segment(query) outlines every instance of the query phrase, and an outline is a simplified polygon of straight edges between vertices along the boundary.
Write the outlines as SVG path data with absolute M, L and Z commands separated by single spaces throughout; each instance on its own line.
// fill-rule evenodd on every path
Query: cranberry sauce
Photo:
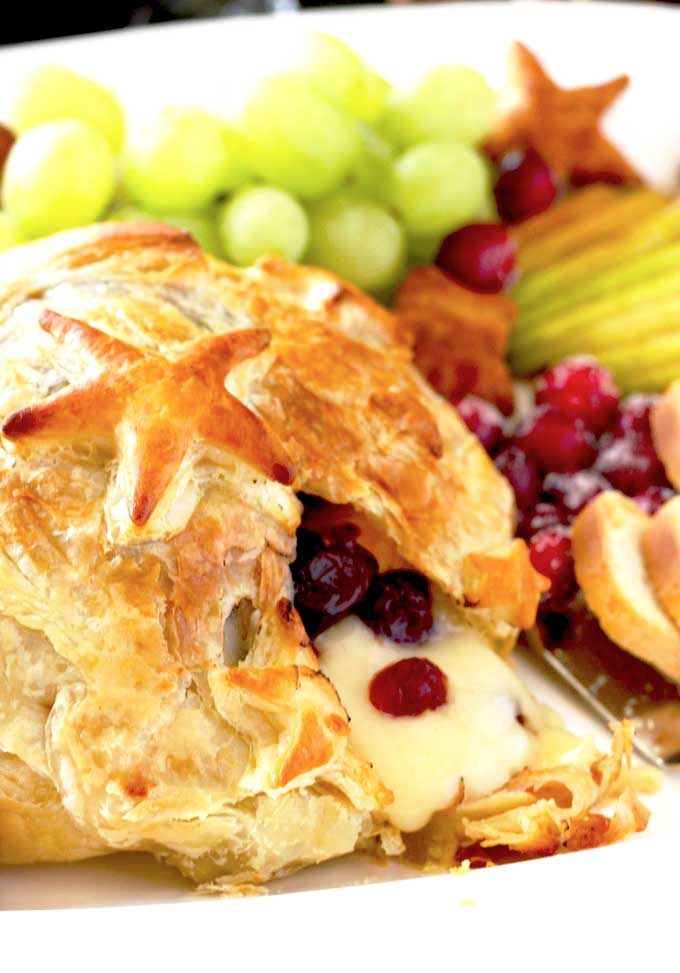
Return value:
M 359 543 L 360 531 L 351 521 L 352 509 L 346 505 L 319 504 L 304 497 L 307 512 L 298 533 L 297 556 L 291 567 L 295 591 L 295 605 L 311 637 L 351 613 L 357 614 L 372 630 L 398 644 L 411 645 L 423 641 L 433 626 L 431 595 L 427 579 L 415 571 L 401 570 L 378 574 L 378 565 L 372 553 Z
M 423 640 L 431 630 L 433 623 L 429 586 L 426 579 L 414 572 L 402 570 L 385 573 L 378 576 L 374 581 L 363 604 L 358 608 L 358 614 L 375 633 L 385 637 L 398 644 L 415 644 Z

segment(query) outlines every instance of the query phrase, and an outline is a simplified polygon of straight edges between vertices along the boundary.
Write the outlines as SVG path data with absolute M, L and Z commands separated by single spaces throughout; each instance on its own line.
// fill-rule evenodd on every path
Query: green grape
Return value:
M 112 221 L 117 222 L 157 220 L 158 219 L 148 212 L 131 205 L 122 205 L 111 209 L 104 219 L 107 222 Z
M 388 202 L 391 194 L 391 166 L 394 154 L 391 146 L 370 126 L 360 123 L 359 128 L 362 148 L 350 172 L 350 180 L 353 186 L 362 193 L 381 202 Z
M 350 47 L 335 36 L 316 32 L 308 35 L 304 61 L 304 68 L 326 98 L 347 113 L 367 122 L 374 122 L 382 113 L 390 87 L 389 83 L 370 68 L 366 62 Z
M 27 74 L 14 90 L 10 101 L 8 121 L 15 132 L 21 133 L 47 122 L 68 119 L 78 120 L 96 129 L 106 139 L 114 153 L 118 153 L 122 145 L 124 130 L 124 116 L 122 108 L 113 94 L 97 82 L 62 67 L 54 66 L 42 66 Z
M 205 252 L 218 257 L 222 257 L 222 249 L 220 236 L 217 225 L 216 214 L 211 212 L 205 213 L 183 214 L 166 214 L 159 218 L 164 222 L 187 231 Z
M 308 218 L 303 208 L 295 198 L 285 191 L 269 186 L 254 186 L 242 190 L 224 204 L 219 220 L 219 228 L 223 249 L 228 259 L 236 264 L 244 266 L 253 263 L 258 257 L 269 254 L 275 254 L 293 261 L 299 260 L 307 247 L 309 232 Z
M 413 265 L 420 266 L 433 263 L 437 255 L 442 242 L 442 236 L 434 236 L 432 237 L 410 237 L 407 242 L 408 256 L 409 263 Z
M 252 171 L 248 165 L 248 147 L 240 133 L 226 124 L 223 128 L 223 136 L 225 144 L 225 164 L 220 188 L 222 192 L 229 193 L 241 188 L 252 180 Z
M 227 170 L 227 148 L 222 122 L 201 109 L 180 107 L 167 107 L 148 122 L 137 127 L 130 132 L 125 149 L 123 175 L 124 187 L 135 202 L 156 212 L 190 212 L 204 208 L 211 203 L 224 188 L 225 174 Z
M 8 213 L 0 212 L 0 252 L 7 250 L 24 241 L 23 237 L 17 224 Z
M 245 107 L 242 118 L 242 129 L 249 146 L 249 161 L 255 172 L 268 182 L 280 187 L 304 199 L 316 199 L 335 189 L 347 175 L 360 150 L 360 139 L 355 120 L 345 115 L 323 97 L 305 76 L 297 74 L 281 74 L 264 79 L 254 89 Z
M 442 140 L 423 143 L 408 150 L 397 158 L 393 166 L 392 199 L 405 224 L 408 233 L 414 237 L 442 236 L 468 221 L 481 206 L 489 190 L 488 170 L 480 155 L 473 149 L 460 143 Z
M 310 213 L 310 245 L 306 258 L 310 262 L 327 268 L 360 287 L 371 292 L 382 292 L 393 286 L 402 273 L 405 259 L 405 239 L 403 230 L 396 218 L 383 207 L 371 200 L 355 194 L 345 192 L 315 204 Z
M 147 221 L 162 222 L 186 231 L 192 236 L 203 250 L 215 256 L 221 256 L 221 243 L 216 224 L 215 214 L 211 212 L 188 214 L 167 214 L 159 215 L 131 206 L 122 206 L 110 211 L 107 217 L 107 221 Z
M 494 196 L 492 192 L 488 192 L 485 196 L 481 204 L 476 210 L 473 215 L 472 222 L 490 223 L 499 222 L 500 219 Z
M 407 147 L 426 140 L 452 138 L 470 145 L 477 145 L 489 134 L 496 116 L 497 96 L 479 73 L 470 68 L 460 66 L 441 66 L 431 70 L 409 90 L 397 92 L 389 99 L 381 125 L 383 134 L 398 146 Z
M 5 209 L 17 222 L 22 232 L 29 237 L 41 236 L 60 230 L 97 221 L 110 203 L 115 189 L 115 161 L 106 141 L 97 131 L 78 121 L 67 120 L 48 123 L 30 129 L 15 142 L 6 160 L 3 179 L 3 201 Z

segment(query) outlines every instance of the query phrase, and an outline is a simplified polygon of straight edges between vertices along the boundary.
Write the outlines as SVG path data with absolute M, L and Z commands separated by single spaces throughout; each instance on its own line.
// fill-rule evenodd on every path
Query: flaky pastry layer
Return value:
M 391 795 L 348 744 L 348 717 L 319 664 L 292 603 L 291 563 L 301 514 L 298 490 L 351 506 L 369 529 L 389 542 L 403 562 L 420 571 L 502 650 L 532 618 L 542 585 L 513 539 L 512 491 L 452 409 L 416 372 L 389 313 L 328 273 L 271 259 L 243 272 L 207 257 L 185 233 L 161 225 L 127 223 L 73 231 L 17 249 L 0 260 L 0 628 L 0 863 L 74 859 L 121 849 L 153 852 L 199 882 L 252 883 L 380 841 L 393 854 L 402 844 L 382 813 Z

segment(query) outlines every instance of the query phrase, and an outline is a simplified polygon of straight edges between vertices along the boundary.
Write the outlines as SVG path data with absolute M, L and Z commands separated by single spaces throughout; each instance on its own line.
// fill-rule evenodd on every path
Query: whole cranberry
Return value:
M 537 504 L 541 485 L 541 477 L 535 465 L 523 450 L 517 446 L 511 445 L 501 450 L 497 455 L 494 462 L 499 472 L 508 480 L 514 491 L 517 508 L 521 511 L 529 511 Z
M 652 485 L 643 492 L 632 497 L 641 510 L 649 515 L 653 514 L 668 501 L 674 498 L 676 494 L 672 488 L 664 486 Z
M 529 149 L 522 153 L 512 153 L 501 160 L 500 173 L 495 185 L 494 193 L 499 214 L 506 223 L 517 223 L 548 209 L 557 196 L 558 188 L 555 176 L 547 164 L 534 149 Z
M 377 563 L 371 553 L 360 545 L 350 541 L 347 545 L 331 545 L 315 552 L 309 560 L 294 571 L 295 593 L 295 604 L 335 619 L 347 613 L 364 598 L 377 571 Z
M 414 572 L 404 570 L 388 572 L 376 577 L 358 610 L 358 614 L 374 632 L 399 644 L 413 644 L 421 641 L 431 630 L 433 623 L 430 594 L 428 580 Z
M 498 408 L 490 402 L 473 395 L 467 395 L 457 405 L 458 412 L 470 431 L 477 437 L 487 452 L 491 454 L 501 445 L 504 435 L 504 417 Z
M 447 678 L 440 668 L 427 659 L 420 657 L 411 657 L 397 662 L 379 671 L 372 679 L 369 686 L 369 697 L 373 706 L 380 711 L 394 717 L 417 716 L 428 710 L 434 710 L 447 703 Z
M 595 463 L 595 469 L 605 477 L 614 488 L 630 496 L 642 494 L 651 486 L 667 486 L 668 482 L 662 465 L 651 442 L 644 438 L 631 437 L 614 439 L 602 447 Z
M 585 426 L 581 419 L 566 416 L 547 405 L 542 405 L 519 424 L 512 441 L 526 452 L 534 461 L 539 469 L 545 473 L 552 472 L 571 472 L 591 467 L 597 453 L 595 437 Z
M 498 293 L 510 282 L 515 269 L 517 249 L 505 226 L 499 223 L 469 224 L 448 235 L 443 241 L 435 261 L 436 265 L 467 288 L 483 293 Z
M 323 549 L 324 545 L 323 541 L 319 533 L 315 531 L 301 527 L 297 529 L 296 542 L 296 556 L 295 560 L 291 566 L 291 571 L 295 577 L 298 571 L 311 560 L 313 556 Z
M 583 470 L 572 474 L 556 473 L 549 473 L 543 483 L 542 492 L 564 512 L 568 520 L 572 519 L 596 496 L 602 492 L 611 489 L 610 483 L 599 473 L 594 470 Z
M 624 437 L 634 435 L 640 436 L 651 441 L 651 431 L 650 420 L 651 412 L 659 397 L 655 395 L 636 393 L 624 399 L 620 404 L 613 428 L 613 434 L 617 437 Z
M 562 526 L 555 526 L 541 531 L 533 536 L 529 543 L 529 555 L 534 568 L 551 582 L 550 590 L 541 596 L 541 612 L 560 611 L 576 592 L 577 588 L 571 545 L 571 536 L 569 528 Z
M 540 500 L 532 510 L 519 516 L 517 533 L 524 538 L 528 539 L 545 528 L 561 525 L 565 525 L 569 522 L 565 511 L 553 503 Z
M 609 370 L 601 366 L 590 356 L 577 356 L 565 360 L 545 372 L 538 380 L 536 386 L 536 403 L 549 405 L 564 415 L 582 420 L 587 428 L 596 435 L 600 435 L 610 427 L 616 415 L 619 401 L 619 393 Z
M 576 166 L 569 174 L 569 183 L 572 188 L 580 188 L 591 185 L 595 183 L 604 183 L 610 185 L 622 185 L 625 181 L 623 176 L 619 173 L 608 170 L 590 170 Z
M 6 127 L 0 124 L 0 177 L 2 174 L 6 159 L 15 140 L 14 134 Z

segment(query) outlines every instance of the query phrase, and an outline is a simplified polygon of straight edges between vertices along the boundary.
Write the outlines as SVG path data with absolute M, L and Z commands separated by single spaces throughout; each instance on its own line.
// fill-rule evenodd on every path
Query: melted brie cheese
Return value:
M 351 719 L 350 741 L 354 749 L 372 763 L 378 776 L 394 794 L 394 802 L 386 808 L 390 822 L 404 832 L 413 832 L 425 826 L 434 812 L 448 807 L 455 800 L 462 780 L 466 800 L 484 796 L 503 786 L 511 776 L 529 763 L 536 746 L 536 733 L 545 721 L 543 709 L 522 685 L 512 670 L 490 647 L 480 634 L 465 627 L 434 633 L 425 644 L 399 647 L 377 636 L 356 617 L 347 618 L 315 639 L 322 671 L 334 685 Z M 448 678 L 448 699 L 445 705 L 417 716 L 393 717 L 374 708 L 369 699 L 369 684 L 376 672 L 402 659 L 417 656 L 425 657 L 437 665 Z

